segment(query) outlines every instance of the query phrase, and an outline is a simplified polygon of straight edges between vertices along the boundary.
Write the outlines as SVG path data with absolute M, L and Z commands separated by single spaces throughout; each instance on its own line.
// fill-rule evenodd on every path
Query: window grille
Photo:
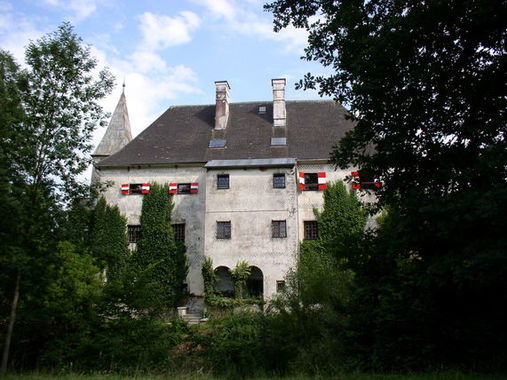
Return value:
M 319 237 L 318 225 L 317 221 L 304 221 L 304 240 L 317 240 Z
M 286 187 L 285 180 L 285 174 L 281 173 L 277 173 L 273 174 L 273 188 L 284 188 Z
M 217 175 L 217 189 L 229 189 L 229 175 L 227 174 L 220 174 L 222 175 Z
M 231 237 L 231 222 L 229 221 L 223 221 L 221 222 L 217 222 L 217 239 L 230 239 Z
M 185 241 L 185 223 L 180 223 L 176 224 L 172 224 L 173 231 L 174 235 L 174 241 L 176 242 L 180 242 L 184 243 Z
M 128 235 L 129 243 L 138 243 L 140 236 L 141 230 L 141 226 L 139 225 L 128 225 Z
M 275 238 L 287 238 L 286 221 L 284 220 L 282 221 L 272 221 L 272 237 Z

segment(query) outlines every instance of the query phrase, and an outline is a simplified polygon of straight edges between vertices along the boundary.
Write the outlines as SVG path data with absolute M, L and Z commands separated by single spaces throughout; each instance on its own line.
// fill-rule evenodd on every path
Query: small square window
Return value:
M 141 227 L 140 225 L 128 225 L 128 237 L 129 243 L 138 243 L 139 239 L 140 239 Z
M 229 189 L 229 175 L 227 174 L 221 174 L 217 175 L 217 189 Z
M 304 221 L 304 240 L 317 240 L 319 237 L 318 225 L 317 221 Z
M 285 281 L 283 280 L 277 280 L 276 283 L 276 289 L 277 293 L 282 293 L 285 289 Z
M 129 193 L 132 194 L 142 194 L 142 184 L 130 184 L 129 187 Z
M 266 106 L 259 106 L 258 111 L 259 114 L 266 114 Z
M 185 241 L 185 223 L 179 223 L 175 224 L 172 224 L 173 231 L 174 235 L 174 241 L 176 242 L 180 242 L 184 243 Z
M 217 239 L 230 239 L 231 237 L 231 222 L 229 221 L 220 221 L 222 222 L 217 222 Z
M 272 221 L 272 237 L 275 238 L 287 238 L 286 221 L 284 220 L 282 221 Z
M 191 184 L 189 183 L 182 183 L 177 185 L 177 193 L 180 194 L 190 194 L 191 192 Z
M 284 188 L 286 187 L 285 180 L 285 174 L 281 173 L 277 173 L 273 174 L 273 188 Z

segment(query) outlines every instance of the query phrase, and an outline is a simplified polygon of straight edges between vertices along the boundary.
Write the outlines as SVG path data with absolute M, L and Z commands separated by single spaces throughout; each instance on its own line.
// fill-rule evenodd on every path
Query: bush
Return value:
M 209 325 L 213 332 L 209 335 L 207 347 L 205 354 L 216 374 L 225 374 L 242 377 L 254 374 L 264 369 L 264 357 L 262 347 L 262 320 L 259 314 L 246 312 L 244 313 L 230 315 L 223 318 L 212 320 Z

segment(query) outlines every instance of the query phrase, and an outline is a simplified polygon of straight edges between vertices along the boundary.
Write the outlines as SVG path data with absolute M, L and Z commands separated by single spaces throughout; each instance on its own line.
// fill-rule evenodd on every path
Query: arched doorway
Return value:
M 261 270 L 255 266 L 250 266 L 250 275 L 247 280 L 247 285 L 248 293 L 250 297 L 263 297 L 263 274 Z
M 220 266 L 214 269 L 216 277 L 216 290 L 222 295 L 228 297 L 234 297 L 234 283 L 229 268 L 225 266 Z

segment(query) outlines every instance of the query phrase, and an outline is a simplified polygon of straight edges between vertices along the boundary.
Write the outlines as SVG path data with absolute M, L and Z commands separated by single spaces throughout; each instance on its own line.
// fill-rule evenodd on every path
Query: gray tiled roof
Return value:
M 227 160 L 214 160 L 208 161 L 205 165 L 206 168 L 212 168 L 217 169 L 221 168 L 254 167 L 292 167 L 296 164 L 296 160 L 292 158 L 274 158 L 272 159 L 249 159 Z
M 213 131 L 215 111 L 215 105 L 181 106 L 171 107 L 151 125 L 121 150 L 100 162 L 100 167 L 137 165 L 191 163 L 202 163 L 213 160 L 264 159 L 293 157 L 299 160 L 327 159 L 333 146 L 345 133 L 353 127 L 353 122 L 345 119 L 345 109 L 331 100 L 319 101 L 286 101 L 287 119 L 287 127 L 273 127 L 272 112 L 272 102 L 263 102 L 231 103 L 229 120 L 225 131 Z M 226 139 L 225 148 L 209 148 L 211 139 Z M 270 145 L 273 137 L 287 137 L 287 145 Z M 267 106 L 267 113 L 258 114 L 258 108 L 261 104 Z

